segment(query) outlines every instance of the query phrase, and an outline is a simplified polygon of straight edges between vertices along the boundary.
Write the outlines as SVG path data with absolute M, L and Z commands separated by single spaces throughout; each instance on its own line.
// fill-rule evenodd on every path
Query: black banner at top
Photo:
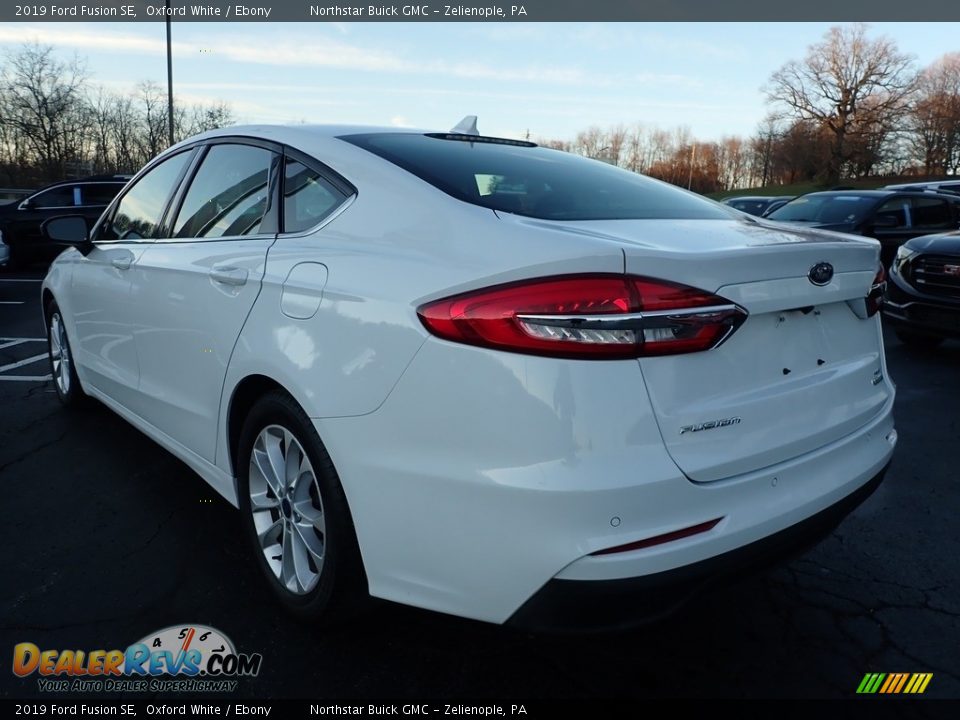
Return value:
M 773 3 L 768 0 L 673 0 L 667 2 L 648 0 L 513 0 L 509 2 L 464 0 L 458 3 L 362 2 L 307 0 L 200 0 L 193 2 L 170 0 L 168 9 L 164 0 L 36 0 L 32 2 L 0 2 L 0 22 L 155 22 L 167 19 L 183 22 L 509 22 L 664 21 L 960 21 L 960 3 L 941 0 L 844 0 L 807 0 L 797 3 Z

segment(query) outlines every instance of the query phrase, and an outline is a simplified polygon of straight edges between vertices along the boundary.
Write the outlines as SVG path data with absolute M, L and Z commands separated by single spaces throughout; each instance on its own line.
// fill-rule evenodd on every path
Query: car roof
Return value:
M 67 179 L 54 182 L 39 188 L 33 192 L 37 192 L 66 185 L 72 185 L 80 183 L 90 183 L 94 182 L 101 183 L 112 183 L 125 184 L 134 176 L 130 175 L 98 175 L 78 178 Z
M 785 195 L 777 196 L 772 195 L 770 196 L 735 196 L 723 199 L 723 202 L 746 201 L 754 202 L 757 201 L 772 201 L 794 197 Z
M 931 181 L 920 181 L 909 183 L 905 183 L 891 184 L 884 186 L 884 189 L 908 189 L 918 187 L 927 187 L 934 188 L 946 184 L 954 185 L 955 184 L 960 184 L 960 177 Z
M 922 196 L 929 193 L 904 191 L 891 189 L 875 189 L 871 190 L 831 190 L 810 192 L 797 197 L 799 198 L 813 196 L 849 196 L 871 198 L 881 198 L 897 194 L 915 195 Z
M 212 138 L 228 136 L 253 137 L 288 144 L 292 144 L 303 140 L 305 136 L 317 138 L 335 138 L 345 135 L 372 133 L 406 133 L 421 134 L 431 132 L 448 132 L 448 131 L 387 126 L 343 124 L 300 124 L 290 125 L 268 124 L 253 124 L 249 125 L 237 125 L 214 129 L 185 139 L 175 146 Z

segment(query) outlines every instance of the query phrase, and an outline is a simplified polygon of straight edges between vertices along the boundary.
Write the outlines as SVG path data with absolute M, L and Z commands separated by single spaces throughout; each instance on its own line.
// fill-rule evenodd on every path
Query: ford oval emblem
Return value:
M 811 283 L 818 286 L 823 286 L 829 283 L 833 277 L 834 273 L 834 268 L 830 263 L 822 262 L 813 266 L 808 273 L 808 277 Z

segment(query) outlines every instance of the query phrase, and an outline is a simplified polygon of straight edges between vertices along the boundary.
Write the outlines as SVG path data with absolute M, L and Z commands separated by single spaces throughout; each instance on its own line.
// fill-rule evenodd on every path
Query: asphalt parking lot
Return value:
M 884 485 L 824 543 L 793 563 L 702 597 L 678 617 L 632 633 L 599 636 L 541 637 L 378 602 L 348 626 L 322 632 L 281 615 L 243 545 L 238 514 L 180 462 L 101 406 L 73 414 L 62 410 L 49 382 L 39 305 L 39 271 L 31 274 L 0 274 L 0 488 L 3 496 L 0 529 L 0 654 L 0 697 L 36 697 L 37 680 L 14 678 L 8 664 L 14 643 L 29 641 L 46 648 L 122 648 L 155 630 L 179 623 L 202 623 L 223 630 L 242 651 L 264 654 L 260 676 L 241 683 L 237 696 L 273 698 L 513 698 L 686 696 L 691 697 L 852 697 L 865 672 L 933 672 L 926 696 L 960 698 L 960 561 L 958 458 L 960 447 L 960 342 L 950 342 L 933 352 L 910 352 L 888 333 L 888 363 L 898 387 L 896 419 L 901 442 Z

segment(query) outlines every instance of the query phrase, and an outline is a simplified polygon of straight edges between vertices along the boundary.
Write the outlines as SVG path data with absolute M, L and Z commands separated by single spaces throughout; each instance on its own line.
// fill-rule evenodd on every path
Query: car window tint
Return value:
M 190 185 L 175 223 L 173 235 L 178 238 L 215 238 L 256 234 L 268 206 L 269 188 L 269 174 L 273 153 L 261 147 L 235 144 L 218 144 L 211 147 Z
M 288 158 L 285 163 L 284 182 L 284 232 L 297 232 L 306 230 L 318 224 L 344 202 L 347 196 L 328 182 L 317 172 L 298 161 Z
M 773 220 L 784 221 L 844 224 L 854 224 L 863 219 L 875 201 L 875 198 L 856 195 L 824 195 L 813 194 L 799 197 L 786 203 L 780 208 L 770 213 L 767 217 Z
M 69 207 L 74 206 L 74 186 L 70 185 L 63 185 L 39 193 L 31 199 L 32 205 L 36 208 Z
M 80 185 L 79 188 L 81 196 L 81 205 L 108 205 L 123 187 L 123 183 L 92 183 Z
M 133 240 L 152 237 L 169 198 L 191 154 L 187 151 L 179 153 L 163 161 L 139 179 L 121 199 L 111 220 L 103 227 L 98 235 L 97 240 Z
M 947 201 L 932 197 L 930 198 L 913 198 L 912 203 L 912 217 L 914 227 L 926 229 L 946 229 L 952 227 L 952 213 Z
M 875 218 L 879 219 L 886 222 L 892 220 L 895 224 L 890 226 L 884 225 L 882 229 L 894 229 L 910 227 L 910 200 L 907 198 L 894 198 L 883 203 L 876 211 Z
M 629 171 L 571 154 L 518 142 L 481 138 L 471 140 L 459 135 L 428 135 L 413 133 L 372 133 L 346 136 L 340 138 L 379 156 L 411 173 L 457 199 L 487 208 L 543 219 L 570 220 L 649 218 L 702 219 L 730 219 L 738 215 L 709 200 Z

